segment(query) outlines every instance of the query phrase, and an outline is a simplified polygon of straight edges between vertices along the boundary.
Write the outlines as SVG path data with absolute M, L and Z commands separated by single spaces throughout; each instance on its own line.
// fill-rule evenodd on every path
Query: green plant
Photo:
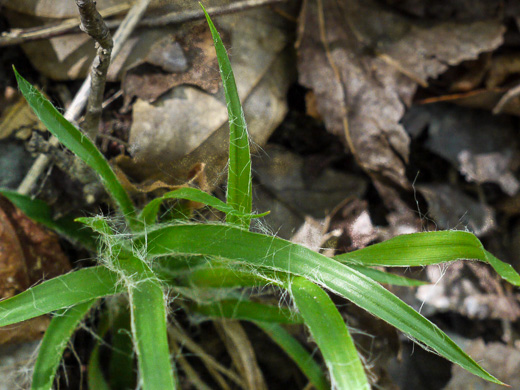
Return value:
M 226 203 L 195 188 L 183 188 L 153 200 L 138 212 L 107 162 L 91 141 L 71 124 L 32 86 L 16 72 L 19 88 L 41 121 L 63 144 L 98 173 L 125 220 L 123 230 L 104 217 L 80 218 L 75 222 L 68 220 L 52 220 L 50 210 L 45 204 L 8 191 L 1 192 L 34 219 L 65 234 L 90 248 L 94 247 L 92 236 L 85 233 L 81 226 L 89 226 L 98 242 L 99 265 L 78 270 L 44 282 L 14 297 L 0 302 L 0 327 L 12 324 L 47 313 L 55 314 L 43 339 L 34 370 L 32 389 L 50 389 L 63 352 L 75 328 L 99 299 L 117 294 L 127 296 L 130 318 L 125 310 L 117 317 L 131 331 L 133 346 L 124 340 L 114 341 L 123 350 L 135 349 L 142 389 L 175 389 L 176 376 L 167 339 L 167 294 L 170 289 L 185 297 L 190 304 L 183 303 L 185 310 L 212 318 L 234 318 L 253 322 L 270 336 L 297 364 L 317 389 L 369 389 L 370 385 L 347 326 L 325 289 L 350 301 L 394 326 L 418 342 L 485 380 L 502 384 L 468 356 L 441 330 L 379 284 L 384 283 L 415 285 L 419 282 L 374 270 L 368 266 L 420 266 L 462 259 L 474 259 L 489 263 L 502 277 L 520 287 L 520 277 L 512 268 L 485 251 L 478 239 L 470 233 L 457 231 L 436 232 L 405 235 L 353 252 L 330 258 L 285 240 L 249 231 L 251 219 L 260 216 L 252 214 L 251 163 L 246 125 L 227 54 L 210 17 L 206 14 L 216 49 L 229 112 L 230 143 L 227 199 Z M 167 199 L 184 199 L 203 203 L 226 214 L 226 223 L 199 223 L 188 220 L 158 221 L 159 206 Z M 272 284 L 290 293 L 296 309 L 272 306 L 237 297 L 236 289 Z M 329 380 L 310 354 L 280 324 L 306 324 L 322 353 L 329 373 Z M 97 346 L 92 355 L 88 367 L 91 388 L 121 388 L 119 384 L 105 381 L 99 365 L 99 352 Z M 215 298 L 209 303 L 196 300 L 201 291 L 210 291 Z M 101 336 L 109 330 L 110 322 L 105 318 L 100 326 Z M 131 370 L 132 361 L 121 364 Z

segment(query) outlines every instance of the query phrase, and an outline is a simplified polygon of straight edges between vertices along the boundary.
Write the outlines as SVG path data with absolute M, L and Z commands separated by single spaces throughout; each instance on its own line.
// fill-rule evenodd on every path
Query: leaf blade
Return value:
M 293 360 L 308 379 L 318 390 L 329 390 L 330 386 L 321 368 L 308 351 L 292 336 L 283 328 L 279 324 L 271 323 L 255 322 L 256 325 L 272 338 L 273 341 L 280 346 L 285 353 Z
M 289 281 L 287 286 L 304 320 L 321 351 L 330 373 L 332 383 L 339 389 L 352 390 L 370 390 L 370 385 L 364 371 L 362 363 L 346 325 L 336 307 L 330 298 L 321 287 L 302 277 L 296 277 Z
M 53 217 L 52 210 L 44 201 L 37 199 L 32 199 L 29 197 L 10 190 L 0 190 L 0 194 L 4 196 L 28 217 L 33 220 L 55 231 L 71 240 L 79 243 L 89 250 L 96 250 L 96 244 L 95 236 L 90 230 L 86 229 L 80 224 L 75 222 L 73 218 L 67 217 L 60 218 L 56 220 Z
M 98 298 L 123 292 L 124 290 L 118 283 L 118 275 L 104 267 L 91 267 L 78 270 L 71 273 L 59 276 L 35 286 L 13 297 L 0 301 L 0 327 L 16 323 L 45 314 Z
M 228 181 L 227 188 L 227 204 L 231 205 L 239 214 L 250 214 L 252 210 L 252 192 L 251 161 L 249 141 L 246 122 L 237 89 L 234 76 L 228 55 L 217 30 L 203 6 L 199 3 L 205 14 L 213 39 L 218 61 L 228 109 L 230 136 L 229 143 Z M 226 219 L 228 223 L 240 225 L 249 230 L 250 220 L 245 218 L 230 214 Z
M 77 326 L 82 319 L 96 302 L 95 298 L 94 300 L 84 302 L 67 309 L 61 310 L 53 317 L 40 345 L 37 358 L 33 372 L 31 390 L 51 390 L 53 386 L 54 378 L 63 354 L 69 340 Z
M 149 279 L 140 282 L 136 287 L 130 286 L 128 291 L 130 300 L 132 331 L 136 349 L 141 385 L 144 390 L 153 390 L 158 389 L 171 390 L 176 389 L 169 351 L 167 335 L 166 314 L 166 305 L 162 288 L 156 280 Z
M 149 255 L 163 255 L 175 253 L 223 257 L 231 260 L 245 262 L 252 265 L 302 276 L 342 296 L 387 322 L 419 341 L 427 345 L 449 360 L 459 365 L 475 375 L 494 383 L 503 384 L 482 368 L 459 347 L 439 328 L 373 280 L 333 259 L 327 257 L 303 247 L 275 237 L 271 237 L 224 225 L 188 225 L 162 227 L 148 233 L 147 238 L 147 250 Z M 143 238 L 137 238 L 138 245 L 145 245 Z
M 135 222 L 135 209 L 132 202 L 105 158 L 88 137 L 83 134 L 73 125 L 33 86 L 22 77 L 13 66 L 13 68 L 19 88 L 31 108 L 40 120 L 51 133 L 64 145 L 95 171 L 99 174 L 105 187 L 124 215 L 130 226 L 134 226 Z
M 474 259 L 488 263 L 493 267 L 498 274 L 513 285 L 520 286 L 520 276 L 510 265 L 499 260 L 484 249 L 480 241 L 472 233 L 461 231 L 439 231 L 433 232 L 414 233 L 398 236 L 384 242 L 372 245 L 356 251 L 335 256 L 336 260 L 351 264 L 370 266 L 423 266 L 450 261 L 468 259 Z

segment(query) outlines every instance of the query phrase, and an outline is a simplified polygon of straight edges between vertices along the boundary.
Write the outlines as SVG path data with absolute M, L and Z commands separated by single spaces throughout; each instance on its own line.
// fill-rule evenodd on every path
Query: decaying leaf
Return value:
M 306 168 L 303 158 L 277 146 L 267 146 L 264 154 L 256 157 L 253 162 L 255 178 L 260 183 L 255 193 L 255 206 L 260 210 L 271 210 L 270 214 L 265 217 L 267 224 L 274 229 L 282 237 L 290 238 L 303 223 L 306 216 L 321 220 L 333 211 L 335 207 L 348 197 L 354 196 L 361 197 L 367 187 L 366 180 L 360 177 L 329 169 L 312 174 Z
M 443 312 L 448 311 L 457 312 L 472 319 L 501 319 L 515 322 L 520 316 L 520 296 L 505 290 L 499 279 L 488 266 L 477 262 L 456 262 L 447 266 L 428 266 L 426 272 L 432 284 L 419 286 L 416 295 L 418 300 L 427 304 L 425 308 L 429 316 L 435 311 Z
M 0 298 L 8 298 L 21 292 L 45 278 L 52 278 L 70 270 L 70 265 L 68 259 L 61 250 L 57 236 L 36 224 L 27 217 L 6 199 L 2 197 L 0 201 Z M 19 326 L 14 326 L 1 333 L 0 343 L 25 341 L 41 337 L 48 321 L 44 319 L 37 319 Z
M 408 112 L 403 120 L 406 129 L 415 139 L 426 131 L 427 138 L 425 144 L 428 149 L 447 160 L 463 174 L 467 180 L 482 183 L 489 182 L 498 184 L 506 194 L 511 196 L 518 192 L 519 184 L 513 173 L 517 167 L 520 157 L 517 146 L 518 142 L 516 126 L 514 119 L 506 116 L 495 116 L 487 112 L 459 107 L 442 103 L 415 107 Z
M 208 182 L 212 187 L 222 180 L 228 152 L 228 114 L 222 90 L 213 95 L 191 86 L 182 85 L 166 93 L 152 103 L 138 99 L 133 108 L 133 122 L 129 140 L 135 168 L 133 172 L 139 172 L 141 180 L 161 172 L 163 181 L 176 181 L 172 184 L 183 183 L 190 168 L 198 163 L 205 163 Z M 287 110 L 285 96 L 293 74 L 290 64 L 288 25 L 286 20 L 270 10 L 259 9 L 218 18 L 217 22 L 219 31 L 226 31 L 230 35 L 231 61 L 248 126 L 249 135 L 255 144 L 263 145 L 274 129 L 282 120 Z
M 507 195 L 512 196 L 516 194 L 520 187 L 520 183 L 512 173 L 509 168 L 512 162 L 512 153 L 501 153 L 497 152 L 472 155 L 468 150 L 462 150 L 458 156 L 461 173 L 465 175 L 468 181 L 473 181 L 477 183 L 493 182 L 498 184 Z
M 399 121 L 404 111 L 404 106 L 409 104 L 418 84 L 425 86 L 429 78 L 436 77 L 450 66 L 469 59 L 475 59 L 479 53 L 492 50 L 501 44 L 505 28 L 496 21 L 417 23 L 402 14 L 383 7 L 376 1 L 349 0 L 342 2 L 327 0 L 307 0 L 304 5 L 299 25 L 299 58 L 300 82 L 313 90 L 316 95 L 319 110 L 325 121 L 328 130 L 336 134 L 343 134 L 349 147 L 361 166 L 373 177 L 396 183 L 405 188 L 409 186 L 405 173 L 405 164 L 408 158 L 409 139 Z
M 166 73 L 178 72 L 186 58 L 183 52 L 186 48 L 192 49 L 190 44 L 179 46 L 177 36 L 182 37 L 187 30 L 177 26 L 166 26 L 151 29 L 139 30 L 126 41 L 120 53 L 112 63 L 107 78 L 111 81 L 120 80 L 127 70 L 145 62 L 160 66 Z M 86 76 L 96 53 L 93 40 L 87 35 L 82 33 L 59 36 L 46 40 L 27 42 L 21 45 L 32 65 L 45 76 L 55 80 L 61 80 L 80 79 Z M 29 28 L 62 21 L 66 18 L 78 17 L 77 5 L 72 1 L 64 4 L 46 0 L 26 0 L 7 3 L 5 13 L 12 28 Z M 164 15 L 172 11 L 186 10 L 197 8 L 197 3 L 188 1 L 166 2 L 162 0 L 153 0 L 148 8 L 147 15 L 153 16 Z M 99 11 L 107 10 L 112 7 L 120 7 L 130 2 L 126 0 L 102 0 L 95 2 Z M 215 5 L 226 1 L 213 1 Z M 206 83 L 213 82 L 206 79 Z M 199 79 L 199 84 L 204 82 Z M 170 79 L 169 83 L 174 84 Z
M 183 84 L 194 85 L 210 93 L 217 93 L 219 84 L 218 65 L 210 31 L 203 25 L 197 23 L 185 26 L 175 37 L 167 35 L 160 38 L 153 42 L 147 54 L 142 60 L 142 64 L 137 64 L 125 74 L 122 85 L 125 98 L 125 105 L 128 105 L 134 96 L 149 102 L 153 102 L 162 94 L 176 86 Z
M 424 196 L 427 201 L 429 207 L 428 212 L 428 216 L 433 218 L 440 229 L 468 229 L 478 236 L 486 235 L 496 227 L 495 214 L 492 208 L 473 199 L 456 188 L 449 185 L 439 184 L 427 184 L 417 186 L 418 191 Z
M 46 130 L 42 123 L 38 119 L 27 103 L 24 98 L 20 98 L 17 102 L 6 109 L 0 117 L 0 140 L 5 139 L 14 134 L 17 138 L 25 140 L 30 137 L 32 130 L 36 129 L 42 131 Z
M 267 386 L 261 370 L 258 364 L 255 352 L 247 334 L 240 323 L 237 321 L 215 321 L 214 324 L 230 355 L 235 366 L 246 384 L 246 388 L 262 390 L 266 390 Z
M 475 340 L 467 340 L 464 350 L 477 361 L 486 369 L 495 373 L 513 389 L 520 388 L 520 378 L 518 374 L 520 371 L 520 353 L 519 349 L 496 342 L 486 343 L 481 339 Z M 444 390 L 465 390 L 469 389 L 488 390 L 499 390 L 504 387 L 483 380 L 473 375 L 456 365 L 452 365 L 452 378 Z

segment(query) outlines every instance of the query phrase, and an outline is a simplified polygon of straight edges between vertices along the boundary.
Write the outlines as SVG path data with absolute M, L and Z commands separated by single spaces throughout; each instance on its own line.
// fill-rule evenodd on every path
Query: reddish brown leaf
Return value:
M 64 273 L 70 270 L 70 265 L 68 259 L 61 249 L 56 235 L 32 221 L 2 196 L 0 200 L 0 298 L 8 298 L 23 291 L 44 279 L 48 279 Z M 0 337 L 0 343 L 25 341 L 40 337 L 48 321 L 40 319 L 12 328 Z

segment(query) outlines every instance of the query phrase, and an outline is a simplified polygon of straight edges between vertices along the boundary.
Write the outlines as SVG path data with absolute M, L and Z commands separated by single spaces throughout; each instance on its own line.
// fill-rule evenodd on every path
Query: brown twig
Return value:
M 96 139 L 97 134 L 102 111 L 103 96 L 105 88 L 107 72 L 110 64 L 111 54 L 113 47 L 113 43 L 111 34 L 102 17 L 97 10 L 95 2 L 91 0 L 76 0 L 76 4 L 80 13 L 81 23 L 80 28 L 89 35 L 96 41 L 97 50 L 97 54 L 92 66 L 90 75 L 91 75 L 90 91 L 88 99 L 85 118 L 83 126 L 86 133 L 92 140 Z
M 78 31 L 80 23 L 79 18 L 73 18 L 57 24 L 23 30 L 14 30 L 10 32 L 4 32 L 0 39 L 0 47 L 20 44 L 26 42 L 37 40 L 46 39 Z M 158 17 L 151 17 L 141 20 L 138 25 L 140 27 L 155 27 L 173 24 L 178 24 L 191 21 L 204 19 L 204 14 L 200 9 L 188 11 L 177 11 Z M 208 13 L 215 16 L 237 12 L 263 6 L 286 2 L 288 0 L 246 0 L 219 7 L 211 7 L 207 8 Z M 115 7 L 100 13 L 103 17 L 107 17 L 116 14 L 120 13 L 126 9 L 122 7 L 116 8 Z M 121 23 L 120 19 L 111 21 L 106 21 L 108 28 L 113 29 L 118 28 Z
M 47 39 L 65 34 L 79 32 L 80 30 L 80 18 L 71 18 L 63 21 L 42 26 L 25 29 L 13 29 L 0 34 L 0 47 L 7 46 L 16 45 L 31 41 L 38 40 Z M 120 14 L 129 10 L 132 4 L 120 4 L 106 9 L 99 12 L 103 18 L 105 18 Z
M 128 37 L 135 28 L 139 19 L 144 13 L 151 0 L 139 0 L 133 7 L 127 15 L 114 36 L 114 46 L 112 50 L 112 58 L 115 58 L 122 48 L 124 43 Z M 28 195 L 31 191 L 35 184 L 46 169 L 50 162 L 50 158 L 46 154 L 41 154 L 33 164 L 22 182 L 18 188 L 20 194 Z M 82 111 L 86 104 L 90 89 L 90 74 L 84 82 L 70 105 L 64 115 L 67 120 L 74 122 L 79 118 Z M 50 145 L 57 146 L 60 142 L 53 136 L 50 141 Z

